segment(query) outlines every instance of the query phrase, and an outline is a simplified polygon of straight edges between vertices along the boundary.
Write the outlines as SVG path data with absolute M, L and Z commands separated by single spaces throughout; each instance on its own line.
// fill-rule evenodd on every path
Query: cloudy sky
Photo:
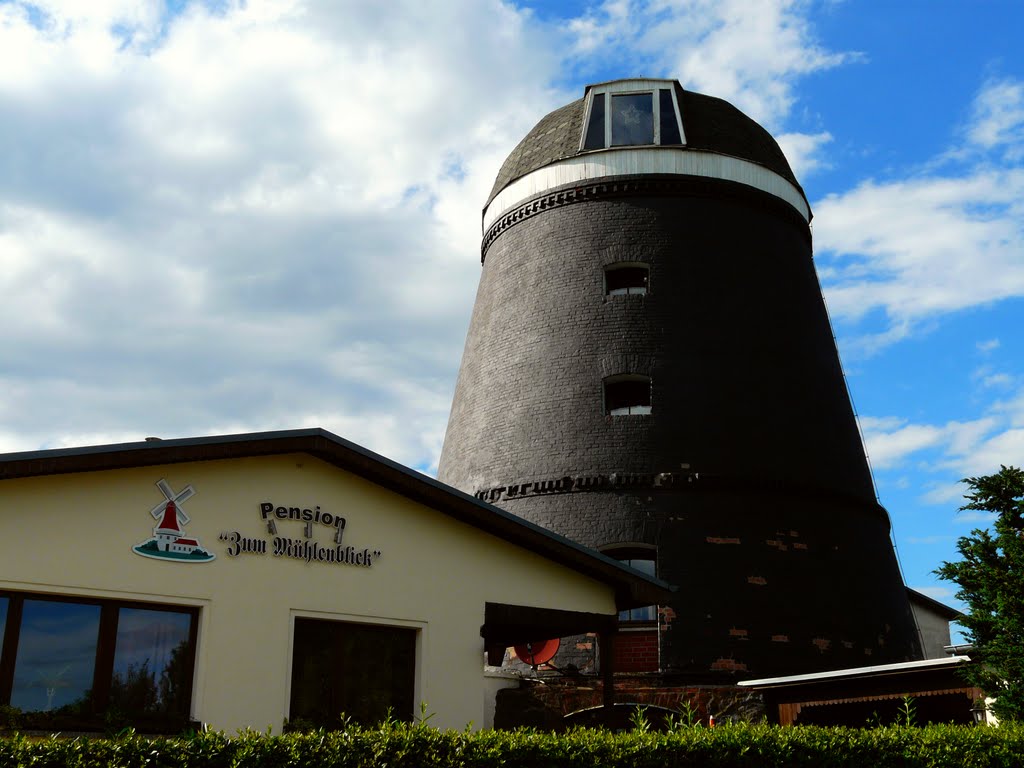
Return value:
M 321 426 L 427 473 L 436 465 L 478 276 L 481 207 L 502 159 L 541 115 L 582 95 L 585 83 L 633 75 L 678 77 L 685 87 L 727 98 L 770 129 L 785 149 L 813 205 L 816 258 L 882 502 L 891 512 L 907 583 L 945 600 L 952 592 L 930 575 L 962 535 L 985 520 L 959 513 L 962 477 L 1024 463 L 1024 65 L 1019 40 L 1024 11 L 1019 2 L 800 2 L 785 0 L 613 0 L 605 2 L 218 0 L 0 0 L 0 452 L 142 439 Z

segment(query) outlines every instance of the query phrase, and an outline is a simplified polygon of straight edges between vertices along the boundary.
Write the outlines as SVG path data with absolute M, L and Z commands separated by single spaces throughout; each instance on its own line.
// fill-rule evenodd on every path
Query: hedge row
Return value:
M 176 738 L 148 738 L 129 733 L 107 739 L 34 739 L 16 735 L 0 739 L 0 766 L 43 768 L 236 768 L 330 768 L 668 768 L 672 766 L 739 767 L 922 768 L 959 766 L 985 768 L 1024 766 L 1024 727 L 1006 725 L 998 728 L 955 726 L 895 727 L 864 729 L 809 727 L 780 728 L 763 725 L 730 725 L 713 728 L 681 728 L 669 733 L 635 731 L 618 734 L 600 730 L 578 729 L 559 734 L 528 731 L 495 732 L 441 731 L 423 726 L 388 724 L 375 728 L 271 736 L 249 731 L 232 737 L 214 731 Z

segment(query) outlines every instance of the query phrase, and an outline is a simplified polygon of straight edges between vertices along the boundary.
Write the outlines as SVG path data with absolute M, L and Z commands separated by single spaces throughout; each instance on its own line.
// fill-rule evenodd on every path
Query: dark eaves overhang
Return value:
M 16 453 L 0 454 L 0 480 L 181 463 L 303 453 L 350 472 L 459 521 L 531 551 L 613 588 L 618 610 L 666 602 L 675 588 L 660 580 L 641 573 L 599 553 L 364 448 L 321 428 L 164 440 Z

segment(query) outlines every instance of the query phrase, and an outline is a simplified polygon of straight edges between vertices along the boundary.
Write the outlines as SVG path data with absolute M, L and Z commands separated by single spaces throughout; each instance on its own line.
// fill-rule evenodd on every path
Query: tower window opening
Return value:
M 604 396 L 605 414 L 609 416 L 621 416 L 646 415 L 651 413 L 651 381 L 650 377 L 632 374 L 621 374 L 606 378 L 604 382 Z
M 627 263 L 610 265 L 605 270 L 605 294 L 609 296 L 624 295 L 643 295 L 648 292 L 649 274 L 649 268 L 647 264 Z
M 617 94 L 611 96 L 611 146 L 654 144 L 654 111 L 653 100 L 649 92 L 639 94 Z
M 661 81 L 624 81 L 593 88 L 589 99 L 585 134 L 581 142 L 581 150 L 595 150 L 613 147 L 656 145 L 679 145 L 684 143 L 675 88 L 642 88 L 643 85 L 653 85 Z
M 646 575 L 656 576 L 656 549 L 638 545 L 631 545 L 627 546 L 615 545 L 614 547 L 601 550 L 604 554 Z M 648 605 L 619 611 L 618 618 L 620 623 L 637 624 L 650 624 L 657 621 L 657 605 Z

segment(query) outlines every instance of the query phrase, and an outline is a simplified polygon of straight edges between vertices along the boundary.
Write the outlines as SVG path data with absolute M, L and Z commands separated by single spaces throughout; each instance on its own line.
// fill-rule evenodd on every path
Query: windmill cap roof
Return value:
M 731 156 L 763 166 L 800 188 L 792 169 L 777 142 L 763 127 L 725 100 L 683 89 L 677 80 L 656 81 L 662 88 L 674 88 L 685 135 L 685 144 L 668 148 L 683 152 L 697 150 Z M 549 164 L 581 154 L 581 137 L 583 132 L 587 95 L 580 99 L 557 109 L 542 118 L 511 152 L 502 165 L 488 199 L 488 205 L 499 192 L 513 181 Z M 586 93 L 593 89 L 625 81 L 613 81 L 589 86 Z

